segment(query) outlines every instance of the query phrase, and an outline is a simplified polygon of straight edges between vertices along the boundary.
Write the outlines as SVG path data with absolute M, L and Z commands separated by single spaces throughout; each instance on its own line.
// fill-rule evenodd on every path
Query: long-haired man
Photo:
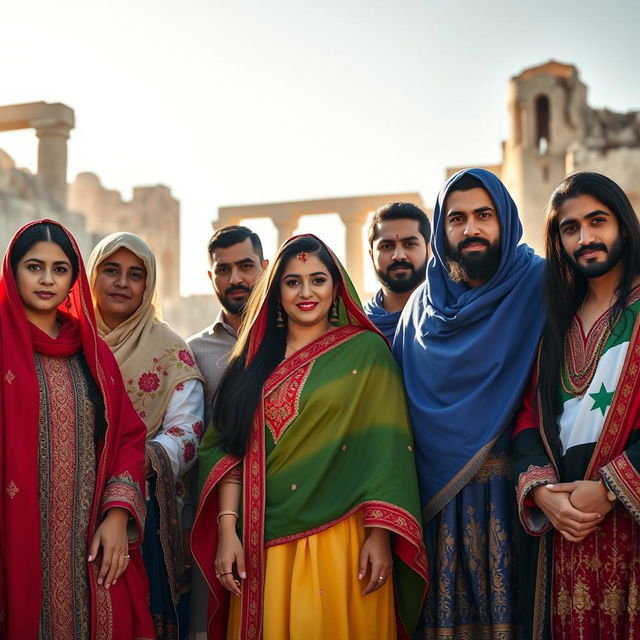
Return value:
M 593 172 L 579 172 L 566 177 L 551 196 L 547 214 L 545 291 L 547 315 L 536 371 L 516 427 L 513 458 L 520 518 L 526 532 L 539 538 L 535 553 L 524 556 L 524 606 L 528 637 L 597 639 L 640 636 L 640 452 L 640 225 L 627 196 L 609 177 Z

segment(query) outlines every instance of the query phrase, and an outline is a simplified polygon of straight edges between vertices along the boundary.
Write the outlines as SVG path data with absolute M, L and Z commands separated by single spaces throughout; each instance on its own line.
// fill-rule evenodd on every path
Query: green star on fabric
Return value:
M 614 393 L 614 391 L 608 392 L 605 386 L 602 382 L 600 389 L 597 393 L 593 394 L 588 394 L 594 399 L 594 403 L 591 409 L 593 411 L 599 409 L 602 411 L 602 415 L 604 416 L 606 410 L 611 404 Z

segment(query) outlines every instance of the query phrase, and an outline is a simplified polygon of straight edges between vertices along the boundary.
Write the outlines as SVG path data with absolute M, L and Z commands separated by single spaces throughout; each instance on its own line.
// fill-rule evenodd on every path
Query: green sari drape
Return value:
M 282 362 L 271 374 L 264 386 L 261 404 L 256 414 L 250 444 L 242 461 L 216 447 L 217 431 L 210 427 L 199 449 L 202 492 L 192 536 L 194 555 L 208 581 L 214 597 L 209 632 L 212 637 L 222 637 L 226 616 L 225 594 L 215 577 L 217 485 L 229 470 L 242 463 L 242 537 L 248 574 L 242 592 L 242 637 L 261 638 L 265 548 L 315 534 L 360 511 L 366 526 L 382 527 L 392 531 L 398 638 L 409 638 L 416 625 L 426 589 L 427 574 L 412 437 L 400 372 L 383 337 L 367 321 L 344 278 L 340 288 L 341 317 L 350 324 L 333 329 Z

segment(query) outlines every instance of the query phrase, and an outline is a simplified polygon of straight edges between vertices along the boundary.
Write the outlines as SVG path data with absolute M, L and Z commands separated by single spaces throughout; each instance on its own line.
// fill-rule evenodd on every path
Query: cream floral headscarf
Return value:
M 133 314 L 114 329 L 109 329 L 103 320 L 94 295 L 94 304 L 99 334 L 111 349 L 120 367 L 127 392 L 136 410 L 147 426 L 147 437 L 151 438 L 157 433 L 162 425 L 163 418 L 174 391 L 190 379 L 203 379 L 196 365 L 195 360 L 185 341 L 160 319 L 156 281 L 156 266 L 155 257 L 145 242 L 138 236 L 124 231 L 107 236 L 93 249 L 88 262 L 88 274 L 90 285 L 93 292 L 97 273 L 97 267 L 120 248 L 126 248 L 142 260 L 146 269 L 146 287 L 141 304 Z

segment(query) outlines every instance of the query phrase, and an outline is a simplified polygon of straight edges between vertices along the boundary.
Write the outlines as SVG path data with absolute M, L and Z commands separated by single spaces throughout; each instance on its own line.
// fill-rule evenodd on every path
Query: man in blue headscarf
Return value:
M 425 604 L 423 637 L 446 640 L 481 638 L 508 640 L 519 635 L 515 605 L 516 580 L 513 547 L 513 493 L 508 456 L 513 416 L 519 406 L 532 365 L 543 324 L 542 291 L 543 261 L 527 246 L 520 243 L 522 228 L 515 204 L 501 181 L 487 170 L 469 169 L 454 175 L 440 192 L 434 213 L 433 252 L 425 284 L 418 288 L 402 313 L 393 348 L 403 370 L 413 424 L 427 547 L 430 556 L 431 588 Z
M 416 205 L 406 202 L 392 202 L 381 207 L 375 211 L 368 231 L 369 251 L 381 288 L 364 306 L 365 313 L 392 344 L 393 339 L 402 310 L 413 292 L 425 279 L 431 228 L 427 215 Z

